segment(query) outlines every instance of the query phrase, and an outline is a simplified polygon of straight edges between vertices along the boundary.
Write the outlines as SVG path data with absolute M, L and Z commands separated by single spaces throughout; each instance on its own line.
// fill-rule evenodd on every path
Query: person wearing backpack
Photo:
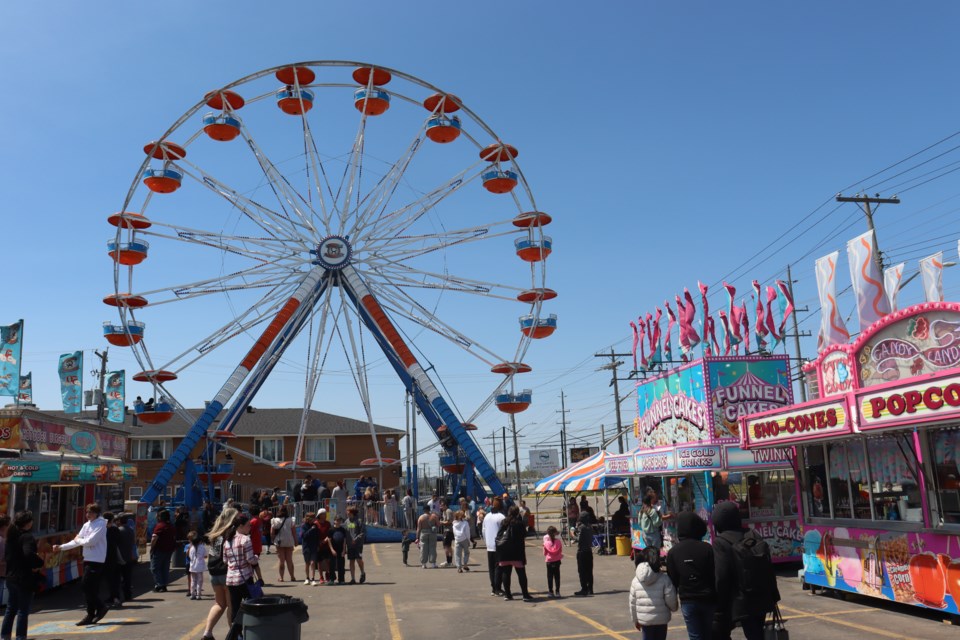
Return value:
M 712 518 L 715 532 L 714 551 L 718 605 L 714 621 L 713 640 L 729 640 L 731 629 L 739 623 L 747 640 L 764 640 L 764 622 L 767 614 L 774 610 L 780 598 L 769 547 L 758 533 L 743 528 L 739 507 L 735 502 L 723 502 L 714 507 Z
M 651 547 L 643 550 L 644 561 L 637 566 L 631 585 L 629 595 L 629 602 L 632 618 L 636 628 L 641 631 L 643 640 L 666 640 L 668 625 L 673 613 L 678 607 L 677 593 L 671 580 L 666 574 L 661 573 L 661 561 L 659 549 Z
M 714 548 L 702 539 L 707 534 L 707 524 L 695 512 L 685 511 L 680 513 L 677 519 L 677 532 L 679 541 L 671 547 L 666 560 L 667 572 L 679 595 L 682 612 L 690 640 L 710 640 L 717 600 L 714 553 Z

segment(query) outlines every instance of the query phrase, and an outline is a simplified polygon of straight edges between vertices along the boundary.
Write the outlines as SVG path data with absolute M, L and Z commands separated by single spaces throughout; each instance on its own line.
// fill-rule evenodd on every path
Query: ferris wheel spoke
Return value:
M 263 263 L 277 263 L 279 250 L 283 250 L 286 255 L 281 254 L 279 259 L 283 259 L 300 264 L 310 261 L 300 257 L 303 253 L 303 247 L 290 248 L 287 243 L 275 240 L 269 241 L 259 238 L 226 235 L 212 232 L 189 230 L 183 228 L 166 225 L 174 231 L 173 235 L 158 232 L 151 230 L 141 232 L 141 236 L 158 239 L 178 241 L 188 244 L 204 246 L 246 258 Z M 246 245 L 257 246 L 259 250 L 251 249 Z M 162 226 L 158 222 L 154 226 Z
M 353 324 L 349 319 L 349 307 L 345 296 L 341 296 L 345 319 L 344 324 L 347 330 L 354 364 L 351 366 L 367 419 L 374 448 L 375 456 L 378 461 L 382 458 L 373 420 L 372 407 L 367 376 L 367 369 L 366 364 L 357 348 L 357 342 L 353 330 Z M 356 316 L 359 325 L 362 321 L 358 312 Z
M 358 182 L 362 175 L 362 168 L 364 156 L 363 152 L 366 132 L 367 114 L 361 113 L 356 135 L 345 165 L 342 179 L 336 195 L 336 209 L 341 212 L 337 234 L 344 235 L 347 221 L 347 212 L 352 209 L 351 204 L 355 190 L 358 186 Z M 343 200 L 341 205 L 340 201 L 341 196 Z
M 369 271 L 364 273 L 369 277 L 379 277 L 399 288 L 420 288 L 459 292 L 479 295 L 516 302 L 516 292 L 523 291 L 521 287 L 473 279 L 446 273 L 436 273 L 413 267 L 404 263 L 390 262 L 376 265 L 369 265 Z M 503 294 L 495 293 L 502 290 Z
M 195 282 L 170 285 L 160 288 L 136 292 L 136 294 L 150 299 L 150 307 L 169 302 L 220 291 L 236 291 L 248 289 L 262 288 L 266 286 L 280 286 L 302 276 L 300 272 L 276 265 L 264 264 L 243 270 Z M 155 300 L 152 296 L 170 294 L 174 298 Z M 249 281 L 244 279 L 257 277 Z M 238 281 L 242 282 L 235 284 L 231 284 Z
M 301 118 L 304 136 L 304 146 L 308 161 L 308 171 L 311 167 L 314 184 L 308 193 L 312 193 L 314 188 L 318 197 L 321 220 L 326 233 L 331 229 L 331 210 L 327 205 L 324 188 L 330 199 L 331 207 L 335 207 L 335 201 L 333 192 L 326 169 L 311 128 L 305 114 Z
M 517 236 L 516 230 L 506 230 L 490 234 L 489 228 L 478 228 L 468 232 L 455 232 L 425 236 L 413 239 L 398 238 L 396 245 L 389 245 L 391 249 L 385 250 L 381 249 L 376 255 L 392 261 L 407 260 L 451 247 L 482 241 L 487 241 L 504 237 Z
M 333 341 L 333 332 L 328 336 L 326 330 L 327 321 L 330 315 L 332 288 L 328 288 L 320 305 L 320 314 L 319 326 L 315 340 L 307 339 L 307 359 L 309 363 L 305 376 L 304 404 L 300 422 L 293 461 L 298 462 L 302 461 L 303 444 L 310 413 L 323 371 L 323 366 Z M 317 315 L 316 311 L 311 317 L 308 331 L 312 333 L 313 325 L 313 320 Z M 324 338 L 328 339 L 326 350 L 323 349 Z

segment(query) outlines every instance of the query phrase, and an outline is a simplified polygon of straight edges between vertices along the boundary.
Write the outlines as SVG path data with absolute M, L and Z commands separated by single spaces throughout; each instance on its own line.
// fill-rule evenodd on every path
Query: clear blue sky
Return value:
M 629 320 L 687 287 L 728 277 L 744 292 L 754 277 L 768 284 L 793 262 L 798 304 L 816 309 L 812 262 L 864 229 L 855 207 L 827 202 L 839 190 L 901 191 L 903 204 L 879 210 L 878 240 L 894 261 L 915 260 L 943 247 L 955 260 L 960 173 L 942 175 L 956 159 L 956 138 L 872 180 L 859 181 L 956 132 L 960 102 L 954 68 L 960 53 L 956 33 L 960 9 L 954 2 L 734 3 L 526 2 L 503 5 L 375 2 L 201 3 L 54 2 L 9 4 L 0 23 L 0 50 L 6 98 L 0 102 L 0 140 L 5 156 L 0 182 L 7 278 L 0 322 L 26 321 L 24 371 L 34 371 L 35 398 L 41 408 L 60 408 L 55 368 L 58 354 L 83 348 L 92 369 L 91 350 L 105 347 L 100 322 L 117 317 L 100 300 L 114 288 L 104 242 L 112 233 L 104 218 L 119 208 L 142 160 L 142 144 L 159 136 L 206 92 L 264 68 L 301 60 L 359 60 L 402 70 L 458 95 L 504 139 L 520 148 L 520 163 L 541 209 L 552 214 L 555 251 L 548 261 L 548 285 L 561 293 L 547 310 L 559 314 L 559 332 L 533 346 L 527 359 L 536 371 L 522 380 L 534 389 L 535 405 L 519 417 L 523 448 L 557 441 L 561 390 L 565 392 L 571 435 L 597 442 L 601 423 L 613 428 L 613 400 L 594 353 L 611 347 L 629 352 Z M 497 382 L 497 377 L 452 353 L 431 355 L 454 402 L 467 414 Z M 370 372 L 376 422 L 403 428 L 402 388 L 382 362 Z M 303 403 L 302 353 L 253 402 L 259 406 L 295 406 Z M 321 386 L 314 408 L 362 418 L 348 375 Z M 189 407 L 215 394 L 231 368 L 224 362 L 174 390 Z M 512 342 L 520 309 L 493 306 L 489 318 Z M 491 409 L 478 420 L 481 438 L 507 422 Z M 138 368 L 120 348 L 110 348 L 111 368 Z M 944 275 L 948 297 L 960 294 L 959 268 Z M 187 348 L 157 328 L 157 349 Z M 798 223 L 799 227 L 754 260 L 742 264 Z M 874 184 L 929 158 L 931 162 L 873 188 Z M 916 282 L 901 295 L 902 302 L 920 299 Z M 636 404 L 624 402 L 624 423 L 632 421 Z M 816 312 L 802 326 L 816 332 Z M 846 311 L 853 311 L 849 294 L 840 300 Z M 841 265 L 840 288 L 849 281 Z

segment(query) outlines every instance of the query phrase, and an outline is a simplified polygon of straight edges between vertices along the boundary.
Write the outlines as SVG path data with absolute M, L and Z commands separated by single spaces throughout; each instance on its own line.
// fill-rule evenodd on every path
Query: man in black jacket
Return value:
M 577 543 L 577 550 L 576 557 L 581 589 L 572 595 L 578 596 L 592 596 L 594 592 L 593 577 L 593 560 L 592 543 L 594 530 L 590 522 L 590 513 L 586 511 L 580 511 L 579 522 L 575 532 Z
M 712 518 L 715 533 L 714 548 L 716 575 L 716 586 L 719 599 L 713 634 L 714 640 L 729 640 L 731 630 L 739 622 L 747 640 L 763 640 L 764 635 L 763 628 L 766 615 L 775 609 L 780 597 L 768 547 L 757 533 L 743 528 L 738 504 L 733 502 L 721 502 L 714 507 Z M 750 585 L 741 584 L 740 574 L 743 561 L 738 558 L 736 546 L 747 537 L 764 552 L 765 558 L 749 569 Z
M 672 582 L 677 589 L 681 602 L 681 610 L 686 624 L 689 637 L 694 640 L 710 637 L 717 600 L 715 585 L 714 547 L 702 540 L 707 531 L 707 525 L 695 512 L 685 511 L 677 516 L 677 534 L 680 542 L 672 546 L 667 557 L 667 572 Z

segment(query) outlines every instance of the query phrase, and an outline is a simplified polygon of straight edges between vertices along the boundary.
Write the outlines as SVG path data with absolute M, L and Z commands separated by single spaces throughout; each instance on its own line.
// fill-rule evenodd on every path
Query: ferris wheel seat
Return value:
M 172 407 L 167 403 L 158 403 L 155 408 L 148 408 L 144 405 L 135 405 L 135 411 L 139 421 L 143 423 L 152 425 L 165 423 L 172 419 L 174 415 Z
M 163 194 L 172 193 L 179 189 L 182 183 L 182 173 L 173 169 L 167 168 L 162 169 L 147 169 L 143 175 L 144 177 L 143 182 L 147 188 L 154 192 Z
M 552 252 L 552 238 L 545 236 L 542 241 L 525 238 L 520 238 L 515 241 L 515 247 L 517 255 L 523 260 L 529 262 L 537 262 L 546 259 Z
M 435 142 L 443 144 L 451 142 L 457 139 L 461 132 L 462 126 L 460 120 L 456 117 L 434 116 L 428 120 L 426 134 L 429 139 Z
M 532 288 L 534 289 L 523 290 L 517 297 L 518 301 L 528 303 L 534 303 L 540 301 L 544 301 L 553 299 L 557 297 L 557 292 L 548 288 Z
M 134 381 L 143 382 L 157 382 L 161 383 L 176 380 L 178 377 L 176 373 L 166 370 L 147 370 L 136 373 L 132 377 Z
M 210 138 L 216 141 L 230 141 L 236 138 L 240 133 L 240 121 L 236 118 L 223 114 L 215 114 L 211 113 L 203 116 L 204 131 Z
M 506 362 L 502 363 L 499 363 L 490 368 L 492 373 L 504 374 L 527 373 L 532 371 L 532 367 L 526 364 L 517 362 Z
M 371 71 L 373 76 L 373 85 L 378 86 L 388 84 L 392 79 L 392 74 L 386 70 L 372 67 L 361 67 L 354 70 L 352 74 L 353 79 L 359 84 L 365 86 L 370 84 L 370 79 Z
M 132 295 L 128 293 L 122 293 L 120 294 L 111 294 L 104 297 L 103 302 L 110 306 L 128 308 L 141 308 L 148 305 L 147 299 L 142 296 L 136 295 Z
M 508 393 L 498 394 L 495 399 L 495 403 L 500 411 L 509 414 L 519 413 L 527 409 L 532 402 L 532 390 L 526 389 L 518 393 Z
M 499 194 L 503 194 L 511 192 L 518 185 L 518 174 L 511 170 L 503 170 L 495 168 L 481 173 L 484 188 L 492 193 Z
M 219 110 L 223 110 L 226 103 L 232 110 L 237 110 L 243 107 L 245 103 L 244 99 L 238 93 L 228 90 L 223 91 L 213 91 L 206 94 L 204 98 L 207 105 L 211 108 Z
M 511 145 L 503 143 L 494 143 L 481 150 L 479 154 L 481 159 L 490 162 L 505 162 L 512 160 L 518 156 L 518 152 L 517 148 Z
M 144 153 L 153 158 L 168 161 L 181 159 L 186 157 L 187 153 L 184 147 L 176 143 L 166 140 L 161 141 L 152 141 L 148 143 L 143 147 Z
M 314 92 L 304 89 L 297 89 L 291 86 L 288 86 L 277 91 L 275 95 L 277 99 L 278 107 L 285 113 L 289 115 L 303 115 L 312 109 L 314 98 Z
M 533 211 L 520 214 L 514 218 L 512 222 L 514 226 L 522 228 L 540 227 L 548 225 L 552 222 L 552 217 L 545 212 Z
M 125 242 L 117 243 L 116 240 L 107 240 L 108 254 L 119 264 L 130 266 L 139 264 L 147 258 L 149 247 L 149 243 L 142 240 L 134 240 L 130 242 Z
M 530 338 L 538 339 L 547 337 L 553 334 L 557 328 L 557 318 L 556 314 L 550 314 L 549 316 L 540 318 L 530 315 L 521 316 L 519 320 L 522 332 Z
M 474 431 L 478 429 L 476 425 L 472 423 L 462 423 L 461 425 L 464 430 L 469 431 Z
M 461 463 L 459 464 L 455 464 L 443 465 L 442 468 L 446 473 L 453 475 L 459 475 L 463 473 L 465 469 L 465 465 Z
M 456 96 L 452 94 L 447 94 L 435 93 L 424 100 L 423 105 L 429 112 L 436 112 L 439 106 L 442 113 L 451 113 L 461 109 L 460 99 Z
M 281 82 L 286 85 L 294 85 L 299 83 L 301 86 L 311 84 L 314 80 L 316 76 L 312 70 L 306 67 L 294 67 L 290 66 L 279 70 L 275 73 L 275 77 Z
M 107 220 L 109 224 L 118 227 L 129 229 L 145 229 L 153 225 L 146 217 L 139 213 L 131 212 L 118 212 L 108 216 Z
M 120 346 L 131 346 L 138 343 L 143 339 L 145 326 L 144 322 L 132 321 L 128 322 L 126 328 L 122 325 L 115 325 L 108 321 L 103 323 L 103 333 L 105 338 L 111 345 Z
M 354 94 L 355 106 L 360 112 L 366 115 L 381 115 L 389 109 L 390 103 L 390 94 L 378 87 L 374 87 L 368 91 L 366 88 L 357 89 Z

